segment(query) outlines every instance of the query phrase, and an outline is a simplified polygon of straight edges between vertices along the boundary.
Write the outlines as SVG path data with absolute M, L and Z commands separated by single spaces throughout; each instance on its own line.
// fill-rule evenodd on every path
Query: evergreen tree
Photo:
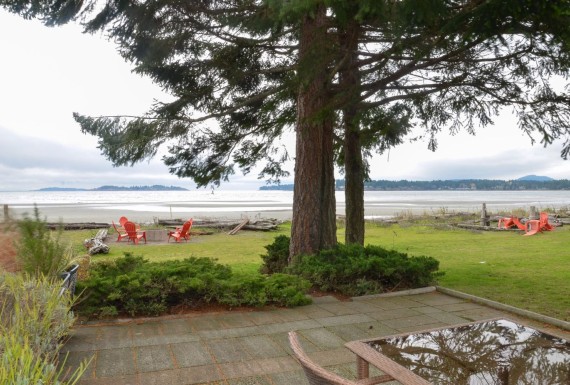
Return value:
M 488 125 L 504 106 L 513 109 L 519 125 L 534 141 L 535 132 L 546 146 L 558 138 L 566 138 L 561 155 L 566 160 L 570 147 L 568 136 L 570 129 L 569 96 L 559 86 L 558 91 L 552 86 L 552 79 L 567 79 L 569 64 L 568 28 L 570 1 L 545 2 L 535 1 L 439 1 L 407 0 L 396 2 L 332 2 L 339 38 L 338 104 L 344 126 L 344 145 L 338 159 L 345 166 L 347 218 L 346 243 L 364 243 L 363 211 L 363 184 L 367 177 L 367 157 L 374 151 L 382 152 L 388 147 L 397 145 L 415 124 L 423 126 L 430 141 L 429 147 L 433 150 L 437 147 L 436 134 L 448 126 L 452 134 L 463 128 L 474 135 L 476 124 Z

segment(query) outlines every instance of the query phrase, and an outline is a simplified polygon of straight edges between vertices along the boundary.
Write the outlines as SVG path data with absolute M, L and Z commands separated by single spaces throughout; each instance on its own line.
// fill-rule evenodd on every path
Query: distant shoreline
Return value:
M 364 182 L 364 191 L 559 191 L 570 190 L 570 180 L 565 179 L 557 180 L 548 177 L 528 176 L 514 180 L 463 179 L 455 180 L 410 181 L 406 180 L 393 181 L 389 180 L 372 180 Z M 269 186 L 264 186 L 260 187 L 260 191 L 294 191 L 294 185 L 288 183 L 287 185 Z M 335 183 L 335 191 L 345 191 L 345 180 L 337 180 Z
M 72 188 L 50 187 L 43 188 L 36 190 L 31 191 L 46 192 L 71 192 L 78 191 L 76 192 L 91 191 L 189 191 L 188 189 L 176 186 L 153 185 L 151 186 L 120 186 L 106 185 L 91 189 L 81 188 Z

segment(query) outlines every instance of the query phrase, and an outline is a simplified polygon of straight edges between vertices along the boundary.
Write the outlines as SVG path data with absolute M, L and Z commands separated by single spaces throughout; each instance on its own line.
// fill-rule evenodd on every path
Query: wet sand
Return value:
M 51 223 L 59 222 L 66 223 L 84 223 L 88 222 L 105 223 L 117 222 L 122 215 L 138 223 L 151 224 L 160 219 L 224 219 L 233 220 L 247 217 L 251 219 L 262 218 L 262 219 L 273 218 L 280 220 L 292 220 L 292 208 L 286 204 L 276 209 L 273 203 L 271 209 L 264 209 L 258 205 L 251 207 L 243 206 L 243 211 L 224 210 L 223 206 L 212 207 L 208 205 L 196 205 L 188 207 L 174 205 L 156 208 L 156 210 L 131 210 L 120 204 L 115 208 L 107 205 L 104 209 L 92 206 L 66 204 L 65 205 L 38 205 L 41 217 Z M 390 217 L 403 211 L 403 207 L 379 207 L 370 205 L 365 207 L 365 215 L 376 217 Z M 9 213 L 10 217 L 19 219 L 26 215 L 30 216 L 33 212 L 33 208 L 9 207 Z M 344 215 L 345 211 L 344 205 L 338 205 L 337 210 L 337 215 Z

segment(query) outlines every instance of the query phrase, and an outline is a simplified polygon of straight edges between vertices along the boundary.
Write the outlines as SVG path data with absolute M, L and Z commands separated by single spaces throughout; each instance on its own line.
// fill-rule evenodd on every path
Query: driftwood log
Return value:
M 244 219 L 243 221 L 234 228 L 227 234 L 231 235 L 234 235 L 245 226 L 249 223 L 249 219 Z
M 496 226 L 483 226 L 479 224 L 463 223 L 459 223 L 454 226 L 461 228 L 473 230 L 490 231 L 499 231 L 503 232 L 505 231 L 518 232 L 522 232 L 524 231 L 515 228 L 513 229 L 503 229 L 499 228 Z
M 96 235 L 92 238 L 87 239 L 83 242 L 84 246 L 88 249 L 88 253 L 91 255 L 102 253 L 103 254 L 108 254 L 110 249 L 109 246 L 104 243 L 104 241 L 108 234 L 108 229 L 100 229 Z
M 56 230 L 61 228 L 64 230 L 75 230 L 98 229 L 107 229 L 112 226 L 108 223 L 85 222 L 87 223 L 47 223 L 47 227 L 52 230 Z
M 195 219 L 193 223 L 193 228 L 213 228 L 223 230 L 231 230 L 242 224 L 245 220 L 217 220 Z M 262 219 L 255 221 L 249 221 L 249 223 L 240 228 L 240 230 L 265 231 L 277 230 L 278 226 L 282 222 L 276 219 Z M 185 219 L 167 219 L 165 220 L 159 219 L 157 224 L 168 227 L 174 227 L 181 226 L 185 221 Z

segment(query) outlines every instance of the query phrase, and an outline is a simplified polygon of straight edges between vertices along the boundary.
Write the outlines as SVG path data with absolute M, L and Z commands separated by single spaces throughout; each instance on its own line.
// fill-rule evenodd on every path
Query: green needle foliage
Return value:
M 166 313 L 172 308 L 182 305 L 191 309 L 210 304 L 226 305 L 231 307 L 242 306 L 263 306 L 267 305 L 294 306 L 306 304 L 311 301 L 305 295 L 310 283 L 297 277 L 283 274 L 278 274 L 268 277 L 258 274 L 235 274 L 229 266 L 222 265 L 210 258 L 186 258 L 182 260 L 172 260 L 161 262 L 150 262 L 142 257 L 126 253 L 124 257 L 118 258 L 113 261 L 96 263 L 91 268 L 88 280 L 78 282 L 78 289 L 85 291 L 85 297 L 78 305 L 78 310 L 89 316 L 105 317 L 120 314 L 128 314 L 132 316 L 145 315 L 158 315 Z

